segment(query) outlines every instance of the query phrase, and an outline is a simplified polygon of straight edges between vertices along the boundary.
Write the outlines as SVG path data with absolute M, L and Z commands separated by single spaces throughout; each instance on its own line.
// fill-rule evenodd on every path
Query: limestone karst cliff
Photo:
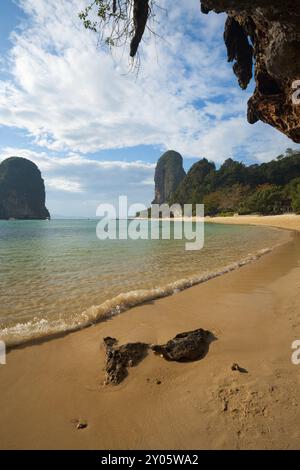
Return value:
M 51 217 L 45 205 L 45 190 L 44 181 L 41 176 L 41 172 L 35 164 L 29 160 L 17 157 L 11 157 L 0 163 L 0 219 L 8 219 L 12 218 L 19 219 L 45 219 Z
M 234 62 L 233 70 L 241 87 L 246 88 L 252 77 L 253 69 L 256 86 L 253 95 L 248 102 L 248 122 L 252 124 L 260 120 L 274 127 L 289 137 L 295 142 L 300 143 L 300 105 L 299 101 L 300 75 L 300 0 L 201 0 L 201 11 L 206 14 L 212 11 L 216 13 L 226 12 L 228 16 L 225 26 L 224 38 L 228 53 L 228 61 Z
M 292 212 L 300 213 L 300 152 L 287 149 L 286 153 L 278 156 L 273 160 L 267 163 L 246 165 L 229 157 L 219 168 L 213 163 L 204 158 L 193 164 L 186 176 L 172 197 L 171 203 L 188 204 L 196 204 L 203 203 L 205 207 L 205 214 L 210 215 L 236 213 L 243 214 L 258 213 L 266 215 L 277 214 Z
M 224 13 L 228 15 L 225 26 L 224 39 L 228 53 L 228 62 L 234 62 L 233 69 L 241 88 L 245 89 L 254 75 L 256 85 L 253 96 L 249 99 L 247 113 L 248 122 L 253 124 L 260 120 L 272 126 L 299 144 L 300 142 L 300 0 L 192 0 L 200 3 L 202 14 Z M 133 23 L 134 35 L 131 43 L 130 56 L 135 55 L 143 35 L 147 21 L 151 18 L 151 11 L 152 2 L 148 0 L 134 0 Z
M 162 155 L 158 161 L 155 172 L 155 198 L 151 204 L 156 204 L 169 203 L 174 193 L 186 175 L 186 174 L 183 168 L 183 161 L 182 157 L 177 151 L 169 150 Z

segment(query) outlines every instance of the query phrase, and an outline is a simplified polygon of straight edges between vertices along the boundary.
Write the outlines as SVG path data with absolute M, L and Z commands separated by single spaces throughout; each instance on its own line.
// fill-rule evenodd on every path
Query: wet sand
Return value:
M 291 364 L 292 342 L 300 337 L 300 234 L 295 234 L 290 241 L 253 263 L 225 275 L 172 296 L 136 307 L 104 323 L 48 341 L 20 347 L 9 352 L 6 366 L 0 366 L 0 411 L 2 420 L 0 430 L 0 449 L 55 449 L 60 448 L 81 449 L 300 449 L 300 366 Z M 128 376 L 120 386 L 103 386 L 105 355 L 101 339 L 106 336 L 116 337 L 120 344 L 130 341 L 143 341 L 149 343 L 163 343 L 178 333 L 202 327 L 212 331 L 217 338 L 211 345 L 204 359 L 191 363 L 168 362 L 151 352 L 138 366 L 130 368 Z M 232 363 L 237 363 L 248 371 L 244 373 L 231 370 Z M 88 425 L 86 429 L 76 429 L 77 420 L 85 420 Z

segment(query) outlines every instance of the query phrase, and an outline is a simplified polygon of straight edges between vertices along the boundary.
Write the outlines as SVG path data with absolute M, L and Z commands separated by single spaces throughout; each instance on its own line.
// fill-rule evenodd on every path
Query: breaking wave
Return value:
M 35 340 L 40 339 L 45 339 L 60 334 L 75 331 L 113 317 L 135 306 L 140 305 L 145 302 L 150 301 L 175 294 L 183 290 L 202 283 L 230 272 L 257 260 L 273 250 L 274 247 L 263 249 L 240 260 L 213 272 L 202 273 L 188 278 L 181 279 L 163 286 L 149 289 L 132 290 L 126 293 L 122 293 L 98 305 L 94 305 L 73 317 L 68 319 L 48 320 L 44 318 L 34 318 L 30 321 L 22 322 L 3 328 L 0 335 L 0 339 L 6 342 L 7 347 L 11 347 Z

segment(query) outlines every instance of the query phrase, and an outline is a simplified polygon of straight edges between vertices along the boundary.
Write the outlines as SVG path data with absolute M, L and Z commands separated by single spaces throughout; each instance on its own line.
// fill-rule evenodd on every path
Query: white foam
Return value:
M 44 318 L 40 319 L 36 318 L 30 321 L 3 328 L 0 334 L 0 339 L 6 342 L 6 345 L 11 347 L 37 339 L 50 337 L 63 332 L 68 332 L 75 331 L 112 317 L 142 303 L 175 294 L 183 290 L 233 271 L 254 261 L 271 252 L 272 248 L 267 248 L 261 250 L 227 266 L 217 271 L 204 273 L 175 281 L 164 286 L 150 289 L 143 289 L 130 291 L 126 293 L 122 293 L 106 301 L 99 305 L 93 305 L 75 317 L 67 321 L 62 319 L 56 320 L 48 320 Z

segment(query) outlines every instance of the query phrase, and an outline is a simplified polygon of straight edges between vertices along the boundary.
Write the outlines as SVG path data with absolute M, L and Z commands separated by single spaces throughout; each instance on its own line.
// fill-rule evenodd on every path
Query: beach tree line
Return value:
M 215 163 L 211 162 L 204 158 L 193 165 L 183 181 L 168 203 L 191 204 L 204 203 L 206 215 L 215 216 L 215 215 L 252 214 L 256 213 L 264 215 L 280 214 L 288 212 L 300 213 L 300 152 L 288 148 L 285 153 L 270 162 L 261 164 L 255 164 L 248 166 L 243 163 L 229 158 L 217 169 Z

